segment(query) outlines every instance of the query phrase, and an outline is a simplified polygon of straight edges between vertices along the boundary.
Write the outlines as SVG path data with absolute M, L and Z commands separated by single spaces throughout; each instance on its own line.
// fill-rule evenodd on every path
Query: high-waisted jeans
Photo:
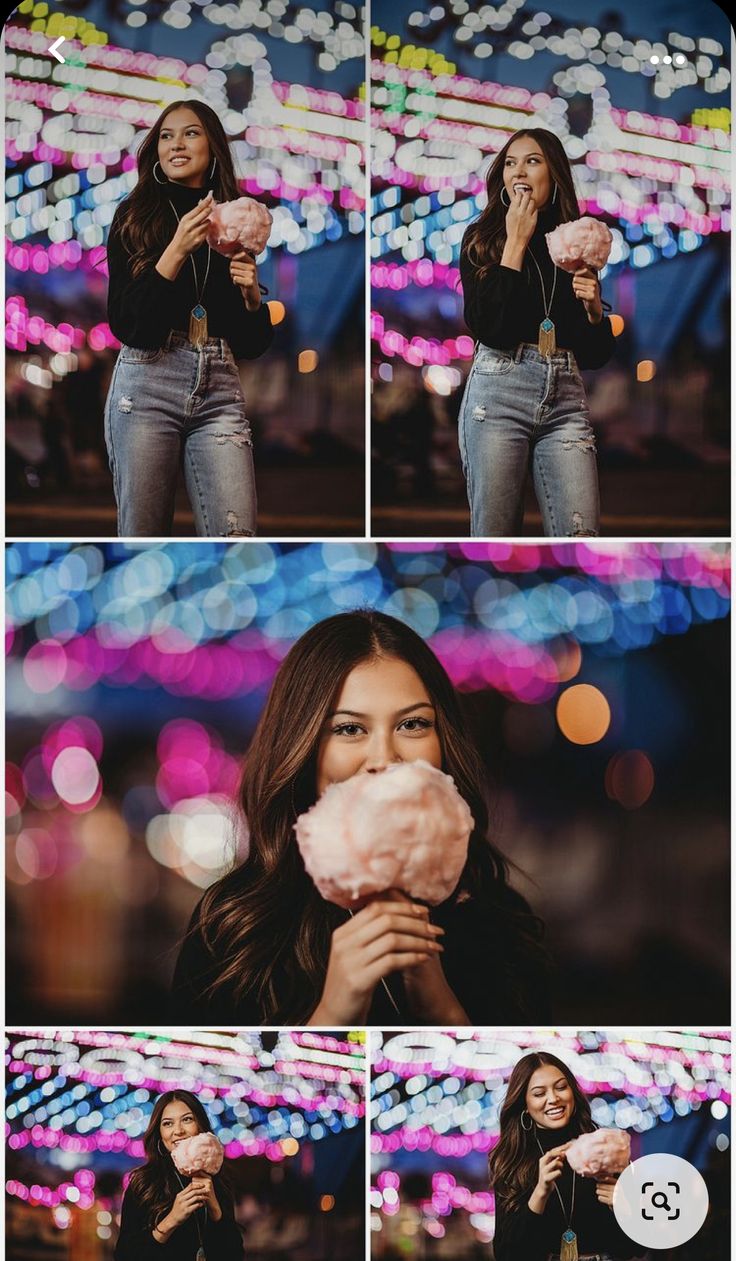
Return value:
M 583 536 L 599 533 L 599 500 L 595 444 L 583 383 L 572 352 L 562 350 L 547 358 L 535 347 L 524 343 L 512 351 L 497 350 L 478 344 L 458 416 L 460 449 L 471 511 L 471 532 L 474 537 L 510 536 L 521 532 L 524 488 L 530 461 L 545 536 Z
M 166 536 L 171 533 L 178 471 L 182 463 L 198 536 L 230 537 L 253 535 L 256 522 L 256 497 L 251 435 L 238 370 L 227 342 L 213 337 L 200 349 L 193 347 L 183 333 L 171 332 L 164 346 L 157 350 L 142 350 L 122 345 L 111 379 L 105 407 L 105 434 L 118 512 L 118 534 L 122 537 Z

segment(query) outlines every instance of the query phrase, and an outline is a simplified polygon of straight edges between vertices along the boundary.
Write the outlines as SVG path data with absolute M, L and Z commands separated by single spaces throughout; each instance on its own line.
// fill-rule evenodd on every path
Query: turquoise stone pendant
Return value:
M 538 347 L 539 353 L 547 357 L 551 356 L 556 351 L 556 340 L 555 325 L 547 315 L 539 326 L 538 343 Z
M 190 311 L 189 334 L 189 339 L 191 344 L 198 349 L 204 346 L 208 338 L 208 332 L 207 313 L 205 308 L 199 303 Z

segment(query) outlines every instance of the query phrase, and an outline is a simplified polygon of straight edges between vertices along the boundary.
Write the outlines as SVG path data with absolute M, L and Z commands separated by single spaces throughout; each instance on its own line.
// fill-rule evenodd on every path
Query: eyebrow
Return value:
M 429 702 L 419 702 L 403 708 L 397 711 L 394 716 L 399 717 L 419 708 L 428 708 L 434 710 L 434 706 Z M 347 709 L 339 709 L 329 713 L 327 718 L 333 718 L 339 714 L 343 714 L 354 717 L 361 718 L 365 718 L 369 715 L 359 711 L 354 711 Z
M 531 151 L 522 155 L 518 155 L 518 157 L 525 157 L 527 158 L 533 156 L 542 157 L 543 155 L 538 151 Z M 506 154 L 506 160 L 517 160 L 517 157 L 508 153 Z
M 202 125 L 198 123 L 194 123 L 192 124 L 187 124 L 180 127 L 179 130 L 188 130 L 194 128 L 201 128 Z M 170 125 L 164 125 L 160 130 L 161 133 L 169 131 L 172 132 L 176 129 Z
M 561 1082 L 569 1085 L 566 1078 L 562 1076 L 548 1084 L 550 1084 L 554 1086 L 558 1086 Z M 547 1086 L 541 1084 L 530 1089 L 534 1090 L 547 1089 Z

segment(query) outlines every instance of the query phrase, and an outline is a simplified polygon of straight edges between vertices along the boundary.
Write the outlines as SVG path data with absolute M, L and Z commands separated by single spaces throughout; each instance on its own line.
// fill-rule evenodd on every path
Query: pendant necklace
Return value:
M 554 277 L 549 304 L 547 304 L 544 283 L 541 270 L 532 250 L 528 246 L 528 251 L 531 256 L 539 275 L 542 292 L 544 311 L 544 318 L 539 327 L 538 338 L 538 347 L 539 353 L 548 357 L 556 352 L 556 337 L 555 326 L 550 317 L 550 313 L 554 297 L 557 277 L 557 266 L 554 264 Z
M 578 1261 L 578 1245 L 577 1236 L 572 1227 L 572 1220 L 574 1208 L 575 1190 L 575 1171 L 573 1170 L 572 1192 L 569 1216 L 566 1212 L 562 1196 L 556 1182 L 553 1184 L 562 1209 L 563 1221 L 567 1221 L 567 1226 L 561 1237 L 559 1257 L 561 1261 Z M 536 1140 L 541 1154 L 546 1154 L 537 1136 Z
M 193 254 L 189 255 L 194 275 L 195 287 L 195 304 L 190 313 L 189 330 L 188 334 L 190 343 L 197 348 L 201 348 L 208 341 L 208 333 L 207 312 L 201 301 L 206 285 L 210 269 L 211 253 L 211 248 L 208 242 L 208 251 L 207 264 L 203 283 L 200 290 Z M 173 204 L 169 198 L 169 204 L 179 224 L 180 218 Z M 197 1257 L 197 1261 L 203 1261 L 204 1253 L 201 1258 Z
M 392 993 L 388 988 L 388 982 L 383 975 L 381 978 L 381 983 L 388 996 L 388 1000 L 391 1004 L 394 1011 L 396 1011 L 397 1016 L 401 1016 L 401 1012 Z M 353 917 L 354 913 L 348 906 L 348 913 L 351 920 Z
M 197 1210 L 193 1215 L 196 1228 L 199 1246 L 196 1254 L 195 1261 L 206 1261 L 202 1231 L 200 1225 L 197 1214 Z M 175 1172 L 178 1180 L 183 1190 L 185 1185 L 181 1178 L 177 1169 L 175 1167 Z M 207 1208 L 204 1204 L 205 1226 L 207 1222 Z

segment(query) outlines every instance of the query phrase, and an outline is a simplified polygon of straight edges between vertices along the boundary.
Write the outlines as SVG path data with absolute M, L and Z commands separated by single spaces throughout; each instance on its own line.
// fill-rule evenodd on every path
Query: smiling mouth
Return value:
M 554 1108 L 547 1109 L 546 1114 L 551 1117 L 558 1117 L 564 1115 L 565 1111 L 565 1107 L 558 1107 Z
M 526 191 L 531 191 L 531 185 L 526 183 L 518 182 L 513 185 L 514 192 L 520 189 Z
M 179 165 L 189 161 L 189 159 L 185 157 L 178 157 L 170 159 L 170 160 L 173 165 Z

